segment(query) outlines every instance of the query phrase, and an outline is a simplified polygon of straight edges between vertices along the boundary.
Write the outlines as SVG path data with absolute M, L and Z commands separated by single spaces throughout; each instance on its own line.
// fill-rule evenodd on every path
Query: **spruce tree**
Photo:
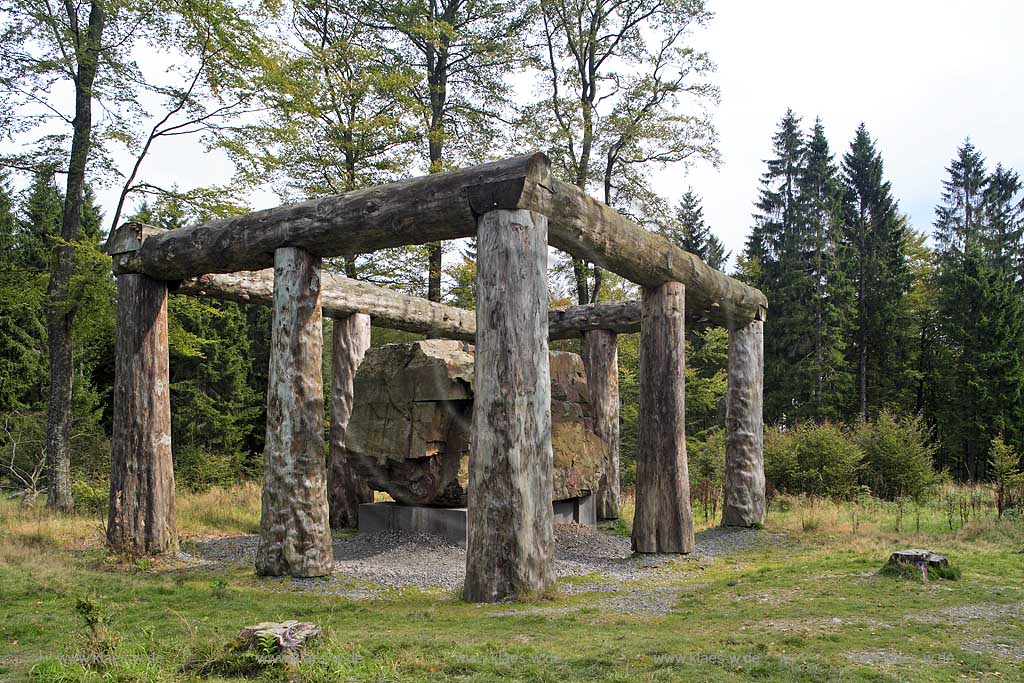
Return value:
M 803 414 L 817 418 L 840 418 L 853 386 L 853 380 L 845 361 L 846 338 L 852 314 L 852 296 L 843 266 L 849 256 L 842 240 L 842 187 L 822 122 L 817 118 L 807 142 L 799 185 L 805 228 L 805 269 L 814 283 L 809 302 L 812 326 L 807 333 L 811 337 L 810 354 L 801 368 L 810 388 L 810 402 Z
M 1016 174 L 1000 166 L 989 176 L 982 154 L 967 139 L 947 168 L 942 203 L 936 207 L 935 238 L 937 244 L 939 329 L 945 344 L 935 419 L 943 445 L 943 460 L 966 478 L 977 479 L 985 476 L 987 446 L 993 434 L 1002 433 L 1012 444 L 1020 446 L 1024 437 L 1020 426 L 1024 415 L 1024 369 L 1020 363 L 1024 350 L 1024 299 L 1018 279 L 1020 239 L 1019 181 Z
M 747 243 L 744 261 L 756 274 L 755 285 L 765 292 L 772 310 L 765 325 L 765 414 L 769 421 L 800 417 L 810 404 L 812 383 L 807 378 L 807 360 L 813 357 L 812 335 L 807 332 L 815 327 L 810 303 L 816 286 L 807 266 L 809 249 L 806 210 L 801 194 L 801 183 L 805 170 L 805 141 L 798 117 L 790 109 L 783 118 L 773 139 L 774 157 L 766 161 L 767 169 L 763 175 L 753 231 Z
M 892 195 L 891 184 L 884 177 L 884 162 L 863 122 L 858 128 L 849 150 L 843 157 L 842 170 L 844 185 L 844 244 L 850 255 L 847 271 L 855 296 L 855 322 L 848 357 L 857 377 L 858 412 L 864 420 L 883 407 L 893 392 L 893 382 L 899 376 L 898 347 L 898 329 L 904 296 L 910 287 L 910 273 L 904 248 L 908 233 L 906 221 Z
M 690 188 L 680 199 L 671 219 L 658 226 L 658 232 L 666 236 L 679 247 L 696 255 L 713 268 L 720 270 L 724 269 L 730 255 L 725 249 L 724 245 L 705 222 L 700 196 Z

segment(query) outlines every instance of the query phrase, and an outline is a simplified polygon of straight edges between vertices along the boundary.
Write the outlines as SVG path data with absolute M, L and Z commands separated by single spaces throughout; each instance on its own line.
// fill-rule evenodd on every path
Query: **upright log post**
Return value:
M 322 324 L 320 301 L 320 258 L 296 247 L 282 247 L 275 250 L 273 316 L 268 389 L 261 526 L 256 561 L 257 573 L 265 575 L 318 576 L 330 574 L 333 563 L 326 483 L 326 462 L 323 443 Z
M 620 494 L 619 461 L 619 410 L 620 406 L 618 373 L 617 334 L 608 330 L 584 331 L 582 347 L 596 434 L 610 445 L 596 493 L 597 516 L 601 519 L 616 519 L 620 516 L 621 500 Z
M 690 553 L 695 546 L 689 487 L 684 421 L 685 413 L 685 287 L 678 282 L 667 282 L 659 286 L 643 288 L 640 348 L 640 394 L 636 486 L 636 507 L 632 538 L 633 551 L 644 553 Z
M 726 466 L 722 525 L 746 527 L 765 524 L 766 505 L 763 448 L 763 322 L 753 321 L 730 330 L 728 350 L 728 384 L 726 402 Z
M 468 532 L 465 599 L 476 602 L 495 602 L 511 596 L 543 592 L 553 584 L 552 465 L 550 387 L 547 334 L 547 218 L 527 210 L 498 210 L 485 213 L 479 220 L 477 246 L 477 323 L 473 419 L 474 425 L 469 466 L 468 501 Z
M 333 320 L 331 417 L 330 428 L 330 453 L 328 471 L 328 491 L 331 529 L 340 529 L 358 526 L 358 505 L 373 501 L 372 492 L 367 484 L 354 473 L 348 462 L 344 439 L 352 410 L 354 393 L 353 383 L 356 372 L 370 345 L 371 319 L 367 314 L 356 313 Z
M 142 275 L 125 274 L 117 276 L 117 307 L 111 451 L 111 468 L 107 544 L 114 551 L 137 555 L 158 553 L 176 548 L 175 499 L 170 425 L 169 364 L 167 328 L 167 284 Z

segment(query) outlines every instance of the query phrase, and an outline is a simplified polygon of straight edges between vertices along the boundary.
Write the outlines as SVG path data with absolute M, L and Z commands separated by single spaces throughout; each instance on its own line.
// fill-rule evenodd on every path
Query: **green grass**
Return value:
M 845 506 L 792 499 L 788 511 L 770 514 L 763 544 L 712 563 L 682 558 L 650 579 L 627 587 L 634 592 L 676 590 L 671 612 L 661 615 L 622 613 L 603 605 L 610 594 L 561 591 L 518 605 L 469 605 L 448 591 L 385 591 L 375 600 L 355 600 L 309 592 L 287 579 L 258 579 L 250 569 L 195 570 L 156 561 L 143 566 L 106 557 L 99 544 L 100 530 L 93 521 L 18 510 L 10 503 L 0 503 L 0 680 L 42 681 L 344 681 L 363 682 L 766 681 L 1021 681 L 1020 659 L 1024 650 L 1024 523 L 981 518 L 951 532 L 935 519 L 919 532 L 894 532 L 887 507 L 862 513 L 853 534 Z M 240 628 L 262 620 L 313 620 L 325 633 L 300 661 L 288 661 L 269 653 L 241 653 L 233 645 Z M 891 550 L 923 546 L 948 555 L 961 571 L 960 581 L 910 581 L 878 574 Z M 191 521 L 190 534 L 238 533 L 252 528 L 250 511 L 222 509 L 207 524 Z M 596 575 L 563 581 L 577 589 L 600 579 Z M 197 502 L 185 499 L 181 505 L 198 521 Z M 805 532 L 803 520 L 814 517 L 819 523 Z M 225 499 L 244 501 L 246 497 L 225 493 Z

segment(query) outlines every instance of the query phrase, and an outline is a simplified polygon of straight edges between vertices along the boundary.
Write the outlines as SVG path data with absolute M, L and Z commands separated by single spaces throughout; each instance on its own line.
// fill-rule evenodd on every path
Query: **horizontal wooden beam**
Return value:
M 385 248 L 474 236 L 478 216 L 497 209 L 526 209 L 548 216 L 549 243 L 575 256 L 588 260 L 643 286 L 656 286 L 672 280 L 686 285 L 688 313 L 694 317 L 733 328 L 766 317 L 767 300 L 761 292 L 714 269 L 660 235 L 649 232 L 576 187 L 551 176 L 549 159 L 540 153 L 428 176 L 157 233 L 136 224 L 126 224 L 112 234 L 107 249 L 113 256 L 115 273 L 143 273 L 155 279 L 177 281 L 205 274 L 257 270 L 270 266 L 276 249 L 285 246 L 299 247 L 321 257 L 366 253 Z
M 644 229 L 607 205 L 591 197 L 575 186 L 550 177 L 544 186 L 530 186 L 523 203 L 549 217 L 549 243 L 579 258 L 585 259 L 643 286 L 655 287 L 671 280 L 685 285 L 687 310 L 691 319 L 705 320 L 732 328 L 753 320 L 765 320 L 767 311 L 767 300 L 763 293 L 707 265 L 699 257 L 676 246 L 663 236 Z
M 421 334 L 434 334 L 446 338 L 474 341 L 476 333 L 475 311 L 432 302 L 369 283 L 326 272 L 321 275 L 321 298 L 324 317 L 341 318 L 356 313 L 368 313 L 376 325 Z M 604 329 L 619 333 L 639 332 L 640 328 L 640 304 L 634 300 L 567 307 L 549 310 L 549 338 L 553 340 L 579 337 L 586 330 Z M 225 274 L 209 274 L 183 281 L 177 289 L 177 293 L 248 303 L 271 305 L 273 288 L 273 269 Z
M 275 249 L 285 246 L 299 247 L 321 258 L 366 253 L 386 248 L 473 236 L 476 232 L 477 214 L 494 209 L 516 209 L 526 183 L 544 182 L 549 175 L 549 162 L 543 154 L 537 153 L 450 172 L 436 174 L 211 221 L 147 236 L 136 249 L 119 249 L 121 228 L 113 233 L 107 249 L 114 258 L 114 272 L 140 272 L 161 280 L 182 280 L 204 274 L 257 270 L 272 266 Z M 138 234 L 142 233 L 128 224 L 126 228 Z

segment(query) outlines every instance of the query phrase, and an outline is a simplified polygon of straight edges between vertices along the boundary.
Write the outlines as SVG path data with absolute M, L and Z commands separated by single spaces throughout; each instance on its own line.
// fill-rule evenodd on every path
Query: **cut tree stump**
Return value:
M 282 622 L 264 622 L 244 628 L 240 631 L 239 639 L 244 649 L 250 650 L 261 648 L 267 639 L 272 639 L 276 645 L 277 652 L 283 654 L 290 653 L 302 648 L 305 643 L 320 636 L 321 632 L 320 628 L 314 623 L 291 620 Z
M 260 575 L 307 577 L 327 575 L 333 570 L 333 559 L 328 507 L 323 431 L 324 410 L 321 368 L 322 338 L 320 295 L 320 259 L 298 248 L 282 247 L 275 252 L 274 300 L 268 390 L 261 526 L 255 568 Z
M 919 549 L 909 549 L 893 552 L 890 556 L 888 564 L 893 565 L 901 564 L 915 566 L 921 573 L 923 579 L 927 581 L 929 568 L 937 568 L 948 567 L 949 563 L 946 556 L 933 553 L 927 550 Z

